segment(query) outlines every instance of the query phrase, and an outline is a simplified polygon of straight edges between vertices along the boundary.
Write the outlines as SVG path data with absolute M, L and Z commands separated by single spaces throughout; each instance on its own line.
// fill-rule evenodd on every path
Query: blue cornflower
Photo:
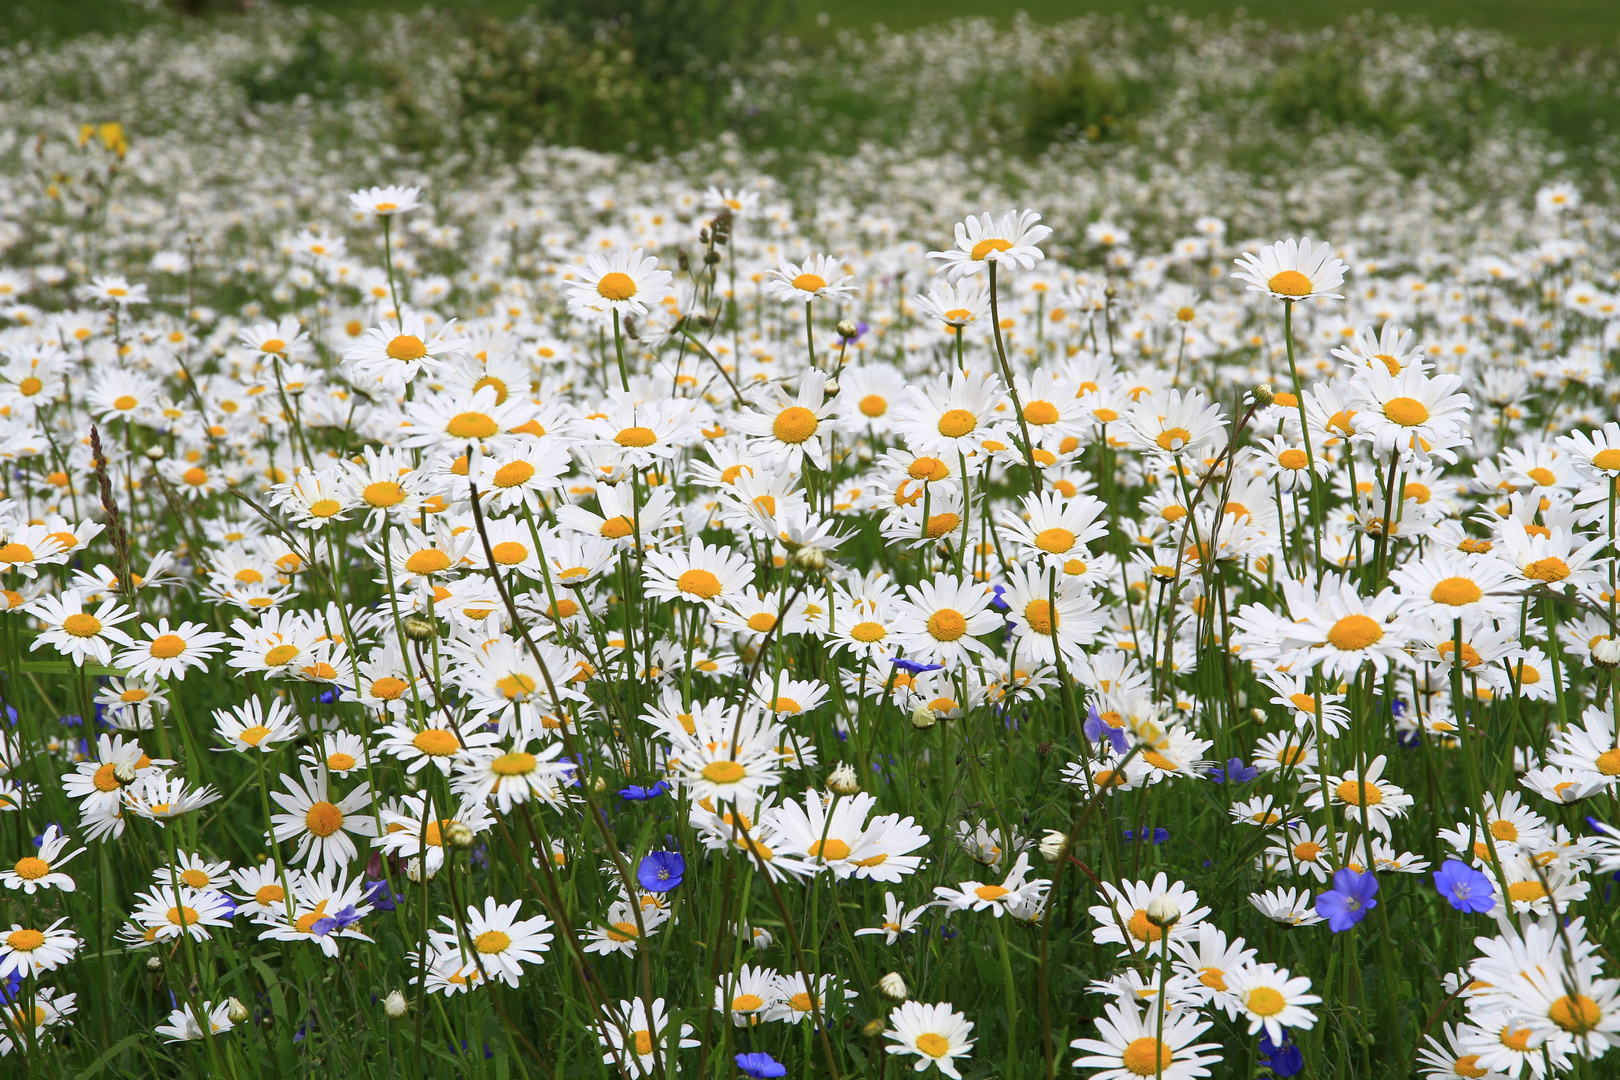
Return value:
M 1169 837 L 1169 829 L 1162 827 L 1155 827 L 1151 829 L 1145 828 L 1141 830 L 1140 839 L 1149 842 L 1155 846 L 1164 843 Z M 1125 840 L 1130 841 L 1137 838 L 1134 830 L 1126 829 L 1123 834 Z
M 683 856 L 673 852 L 655 851 L 642 858 L 637 871 L 637 878 L 642 887 L 651 892 L 660 893 L 672 890 L 682 883 L 685 867 Z
M 649 800 L 668 793 L 670 789 L 669 785 L 665 780 L 660 780 L 648 787 L 631 785 L 624 789 L 620 789 L 618 793 L 622 800 L 633 801 L 642 801 Z
M 756 1080 L 768 1080 L 785 1076 L 787 1071 L 784 1065 L 775 1061 L 770 1054 L 763 1052 L 755 1053 L 740 1053 L 735 1056 L 735 1062 L 740 1071 Z
M 913 675 L 934 671 L 943 670 L 944 664 L 928 664 L 896 657 L 890 658 L 889 662 L 900 670 Z
M 312 923 L 310 929 L 314 935 L 322 937 L 347 928 L 361 919 L 353 905 L 347 905 L 333 915 L 320 917 Z
M 1003 612 L 1010 610 L 1010 605 L 1005 601 L 1004 596 L 1006 590 L 1006 586 L 997 584 L 993 588 L 993 594 L 989 604 L 995 610 Z
M 1107 737 L 1116 753 L 1123 754 L 1127 752 L 1129 747 L 1128 741 L 1122 729 L 1112 727 L 1103 721 L 1094 705 L 1089 710 L 1083 729 L 1086 737 L 1095 743 Z
M 1484 913 L 1491 911 L 1495 905 L 1495 894 L 1493 884 L 1488 876 L 1458 860 L 1449 859 L 1432 875 L 1437 889 L 1453 908 L 1461 912 Z
M 1216 766 L 1206 772 L 1206 776 L 1215 783 L 1224 783 L 1229 780 L 1236 785 L 1251 782 L 1260 774 L 1258 768 L 1247 766 L 1241 758 L 1229 758 L 1224 767 Z
M 379 878 L 365 886 L 364 899 L 377 911 L 390 911 L 395 910 L 398 904 L 404 900 L 403 894 L 392 893 L 387 880 Z
M 1259 1046 L 1261 1054 L 1265 1056 L 1273 1075 L 1284 1078 L 1295 1076 L 1303 1070 L 1304 1060 L 1300 1048 L 1292 1042 L 1285 1030 L 1281 1044 L 1273 1044 L 1268 1034 L 1262 1034 Z
M 1336 933 L 1347 930 L 1361 921 L 1369 910 L 1378 905 L 1374 897 L 1378 890 L 1378 882 L 1371 872 L 1358 872 L 1346 867 L 1334 872 L 1334 889 L 1318 894 L 1315 906 L 1316 913 L 1327 920 L 1331 930 Z

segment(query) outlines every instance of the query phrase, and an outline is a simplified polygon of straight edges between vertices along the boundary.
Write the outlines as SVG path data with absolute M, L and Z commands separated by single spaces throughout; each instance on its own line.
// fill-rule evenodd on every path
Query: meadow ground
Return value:
M 1510 33 L 1364 16 L 1292 28 L 1158 11 L 910 26 L 951 6 L 884 7 L 890 30 L 847 30 L 868 6 L 771 22 L 756 4 L 639 1 L 628 22 L 504 12 L 279 9 L 181 22 L 134 5 L 7 9 L 51 16 L 0 45 L 0 933 L 0 1071 L 26 1077 L 867 1077 L 1290 1077 L 1455 1080 L 1610 1076 L 1620 1044 L 1620 560 L 1618 72 L 1599 5 L 1466 7 Z

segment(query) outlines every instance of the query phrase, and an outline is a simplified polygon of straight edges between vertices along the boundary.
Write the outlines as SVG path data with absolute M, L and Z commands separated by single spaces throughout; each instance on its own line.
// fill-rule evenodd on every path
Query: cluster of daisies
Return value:
M 573 220 L 498 203 L 458 218 L 412 186 L 368 188 L 297 220 L 243 266 L 167 249 L 96 272 L 80 259 L 0 271 L 0 567 L 6 724 L 0 726 L 0 1053 L 75 1061 L 133 1010 L 149 1062 L 231 1076 L 257 1072 L 255 1056 L 388 1054 L 423 1072 L 498 1053 L 524 1070 L 567 1060 L 630 1077 L 734 1065 L 749 1076 L 856 1071 L 880 1053 L 944 1073 L 1074 1068 L 1103 1077 L 1196 1078 L 1262 1055 L 1274 1074 L 1387 1074 L 1470 1078 L 1573 1073 L 1620 1042 L 1608 876 L 1620 868 L 1620 833 L 1609 828 L 1620 770 L 1616 536 L 1620 435 L 1609 385 L 1620 319 L 1605 229 L 1571 186 L 1546 187 L 1514 242 L 1455 259 L 1302 240 L 1238 241 L 1218 217 L 1195 218 L 1168 251 L 1140 252 L 1117 221 L 1047 221 L 1030 209 L 968 214 L 930 250 L 872 219 L 800 223 L 781 189 L 764 182 L 589 195 Z M 139 149 L 99 128 L 77 148 L 104 168 Z M 1423 959 L 1396 956 L 1395 919 L 1421 937 Z M 1376 994 L 1362 984 L 1367 963 L 1391 972 Z

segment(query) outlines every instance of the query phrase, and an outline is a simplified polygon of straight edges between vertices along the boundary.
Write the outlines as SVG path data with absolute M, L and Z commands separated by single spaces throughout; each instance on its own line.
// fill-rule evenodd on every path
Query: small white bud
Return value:
M 852 795 L 860 791 L 860 785 L 858 776 L 853 768 L 847 763 L 840 762 L 832 771 L 827 778 L 827 789 L 837 795 L 845 796 Z
M 249 1012 L 246 1006 L 237 998 L 233 996 L 228 999 L 227 1016 L 232 1023 L 238 1025 L 244 1023 L 249 1017 Z
M 811 545 L 807 545 L 799 548 L 793 557 L 796 564 L 802 569 L 814 572 L 820 572 L 825 570 L 828 562 L 826 552 L 822 549 Z
M 607 784 L 605 778 L 597 776 L 593 783 L 593 791 L 597 794 L 601 794 L 607 790 Z
M 449 844 L 457 848 L 466 849 L 472 847 L 474 840 L 474 834 L 471 828 L 464 823 L 457 821 L 450 824 L 445 828 L 443 838 Z
M 154 444 L 146 449 L 144 453 L 147 459 L 154 462 L 161 460 L 166 456 L 166 449 L 160 445 Z
M 399 1019 L 407 1013 L 408 1005 L 404 995 L 397 989 L 388 994 L 383 1004 L 385 1014 L 391 1019 Z
M 879 991 L 886 997 L 894 1001 L 901 1002 L 909 999 L 909 989 L 901 976 L 895 972 L 889 972 L 880 979 L 878 986 Z
M 114 778 L 123 784 L 128 784 L 136 778 L 137 771 L 135 762 L 127 758 L 116 763 L 113 770 Z
M 1055 863 L 1061 860 L 1068 848 L 1068 835 L 1060 830 L 1048 830 L 1044 835 L 1040 843 L 1040 851 L 1042 855 L 1048 862 Z
M 162 960 L 157 956 L 151 956 L 147 958 L 146 964 L 148 971 L 161 971 L 163 966 Z
M 406 876 L 412 883 L 421 883 L 423 879 L 423 864 L 421 858 L 412 858 L 406 861 Z M 427 873 L 427 880 L 431 881 L 436 876 L 437 870 L 433 869 Z
M 1620 639 L 1606 637 L 1591 647 L 1590 653 L 1593 664 L 1604 669 L 1612 670 L 1620 666 Z
M 1162 929 L 1168 928 L 1180 920 L 1183 913 L 1179 906 L 1166 895 L 1161 895 L 1150 902 L 1145 912 L 1146 917 L 1150 923 Z
M 935 725 L 937 719 L 932 709 L 925 703 L 920 703 L 913 707 L 910 716 L 910 721 L 913 727 L 921 730 L 925 730 Z

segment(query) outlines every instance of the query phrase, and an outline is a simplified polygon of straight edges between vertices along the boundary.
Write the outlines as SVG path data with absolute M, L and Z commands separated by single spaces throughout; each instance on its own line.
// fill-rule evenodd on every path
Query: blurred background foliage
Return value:
M 1363 5 L 1369 13 L 1396 11 L 1407 21 L 1398 25 L 1339 4 L 1301 0 L 1236 5 L 1186 0 L 1175 11 L 1238 21 L 1264 56 L 1263 73 L 1234 89 L 1176 70 L 1179 22 L 1162 9 L 1120 0 L 1030 0 L 1020 5 L 1038 25 L 1094 11 L 1122 15 L 1107 62 L 1080 46 L 1033 64 L 985 64 L 943 83 L 884 54 L 885 33 L 966 15 L 994 16 L 1007 27 L 1009 5 L 999 0 L 662 0 L 457 0 L 435 7 L 408 0 L 313 0 L 295 5 L 235 0 L 14 0 L 0 7 L 0 42 L 21 50 L 85 34 L 202 33 L 269 18 L 297 26 L 291 45 L 231 74 L 251 106 L 384 95 L 395 145 L 409 153 L 444 154 L 473 145 L 514 155 L 537 142 L 644 155 L 684 150 L 729 131 L 749 150 L 857 152 L 863 142 L 903 143 L 919 115 L 938 110 L 942 92 L 971 136 L 1015 153 L 1038 154 L 1055 145 L 1128 143 L 1140 137 L 1144 120 L 1190 94 L 1250 134 L 1256 114 L 1276 129 L 1277 137 L 1234 139 L 1234 164 L 1264 170 L 1287 154 L 1289 133 L 1312 137 L 1338 130 L 1373 134 L 1408 150 L 1412 163 L 1463 154 L 1500 124 L 1536 128 L 1573 159 L 1608 160 L 1592 151 L 1620 133 L 1619 0 L 1417 0 Z M 1517 45 L 1440 35 L 1426 53 L 1422 89 L 1386 67 L 1385 45 L 1415 17 L 1446 25 L 1463 23 L 1511 35 Z M 963 57 L 934 57 L 941 69 L 964 70 Z

